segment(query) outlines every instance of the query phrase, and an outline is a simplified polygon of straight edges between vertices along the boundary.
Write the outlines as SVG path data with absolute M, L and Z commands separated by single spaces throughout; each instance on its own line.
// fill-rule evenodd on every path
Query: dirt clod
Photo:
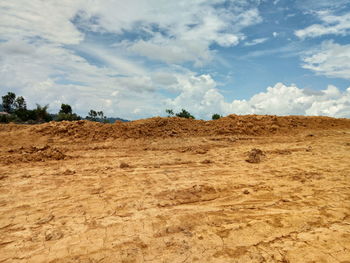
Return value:
M 262 150 L 254 148 L 253 150 L 252 148 L 252 150 L 248 152 L 248 159 L 247 157 L 246 162 L 253 163 L 260 163 L 263 159 L 265 157 L 265 153 Z
M 121 162 L 119 166 L 119 167 L 123 169 L 128 168 L 130 168 L 130 165 L 124 162 Z

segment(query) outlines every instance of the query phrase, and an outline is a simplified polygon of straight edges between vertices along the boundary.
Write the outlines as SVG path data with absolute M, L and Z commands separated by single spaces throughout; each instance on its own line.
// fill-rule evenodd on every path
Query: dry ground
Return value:
M 350 262 L 350 129 L 305 130 L 292 134 L 280 134 L 260 136 L 236 135 L 185 136 L 164 138 L 156 137 L 133 139 L 109 139 L 97 142 L 68 140 L 46 136 L 32 138 L 14 126 L 1 132 L 0 165 L 0 262 L 186 262 Z M 261 149 L 265 155 L 260 163 L 246 163 L 247 153 L 253 148 Z M 15 136 L 10 133 L 17 129 Z

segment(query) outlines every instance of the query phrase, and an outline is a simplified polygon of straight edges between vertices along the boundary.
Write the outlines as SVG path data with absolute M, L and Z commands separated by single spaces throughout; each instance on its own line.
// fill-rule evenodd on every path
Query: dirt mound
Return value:
M 158 117 L 128 122 L 120 122 L 112 124 L 106 124 L 87 121 L 83 121 L 69 122 L 65 121 L 61 122 L 52 122 L 34 126 L 16 125 L 0 125 L 0 131 L 10 132 L 16 132 L 16 126 L 18 130 L 29 129 L 30 134 L 60 138 L 69 138 L 72 140 L 81 140 L 102 141 L 107 139 L 124 138 L 132 138 L 165 137 L 200 136 L 223 135 L 267 135 L 279 133 L 295 133 L 303 129 L 321 129 L 344 128 L 350 128 L 350 119 L 338 119 L 327 117 L 316 117 L 294 116 L 281 117 L 266 115 L 248 115 L 244 116 L 232 115 L 213 121 L 208 121 L 178 118 L 179 117 L 165 118 Z
M 11 149 L 7 151 L 9 155 L 5 156 L 1 161 L 7 164 L 19 162 L 27 162 L 53 160 L 62 160 L 66 158 L 66 155 L 60 150 L 56 148 L 46 145 L 42 147 L 38 147 L 32 146 L 27 148 L 23 147 L 22 147 L 18 149 Z

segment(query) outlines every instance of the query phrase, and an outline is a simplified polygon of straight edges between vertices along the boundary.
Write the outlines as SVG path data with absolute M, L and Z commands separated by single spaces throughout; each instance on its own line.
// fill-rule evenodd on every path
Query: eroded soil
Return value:
M 294 132 L 253 134 L 236 133 L 184 135 L 178 130 L 175 135 L 169 129 L 169 136 L 140 136 L 136 138 L 95 138 L 91 136 L 80 136 L 78 129 L 71 137 L 46 126 L 34 126 L 4 125 L 0 127 L 0 262 L 233 262 L 350 262 L 350 128 L 347 122 L 342 127 L 306 128 Z M 259 161 L 248 162 L 252 148 L 262 150 Z

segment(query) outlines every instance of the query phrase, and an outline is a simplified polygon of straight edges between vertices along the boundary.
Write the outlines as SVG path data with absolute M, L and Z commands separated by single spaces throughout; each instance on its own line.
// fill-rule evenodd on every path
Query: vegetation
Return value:
M 68 104 L 61 104 L 61 108 L 59 112 L 59 114 L 72 114 L 72 109 L 70 105 Z
M 168 115 L 168 117 L 170 117 L 174 116 L 174 113 L 172 109 L 167 109 L 165 110 Z
M 4 112 L 10 113 L 9 114 L 13 112 L 15 105 L 16 96 L 15 93 L 9 92 L 8 93 L 8 94 L 4 96 L 2 96 L 2 105 Z
M 48 111 L 49 105 L 44 105 L 36 104 L 36 108 L 32 109 L 27 109 L 27 104 L 25 98 L 21 96 L 17 97 L 15 93 L 9 91 L 6 95 L 2 96 L 2 104 L 0 104 L 0 112 L 4 111 L 5 112 L 0 114 L 0 123 L 7 123 L 11 122 L 22 123 L 40 123 L 52 121 L 77 121 L 83 118 L 73 112 L 71 105 L 63 103 L 58 113 L 56 114 L 50 114 Z M 87 120 L 105 123 L 109 123 L 111 119 L 113 121 L 118 120 L 127 121 L 125 120 L 112 118 L 108 118 L 104 115 L 103 111 L 98 111 L 91 109 L 88 114 L 85 118 Z M 169 117 L 173 116 L 190 119 L 196 119 L 191 113 L 184 109 L 177 113 L 176 113 L 171 109 L 167 109 L 165 110 Z M 215 114 L 211 117 L 214 119 L 218 119 L 221 117 L 219 114 Z
M 0 104 L 0 112 L 4 111 L 6 113 L 0 114 L 0 123 L 8 123 L 12 122 L 21 123 L 39 123 L 53 121 L 74 121 L 83 119 L 80 116 L 73 112 L 72 107 L 68 104 L 61 104 L 61 108 L 57 114 L 49 114 L 48 109 L 49 105 L 41 106 L 43 105 L 36 104 L 36 108 L 32 109 L 27 109 L 27 104 L 25 98 L 21 96 L 17 97 L 15 93 L 9 91 L 6 95 L 2 96 L 2 104 Z M 102 122 L 109 122 L 109 121 L 102 111 L 97 111 L 91 110 L 86 118 L 88 120 Z
M 212 120 L 217 120 L 223 117 L 222 116 L 222 115 L 216 113 L 212 115 Z
M 180 112 L 176 113 L 176 116 L 178 117 L 185 118 L 194 119 L 196 118 L 187 111 L 188 110 L 182 109 Z
M 188 110 L 183 109 L 179 112 L 175 114 L 173 113 L 175 112 L 171 109 L 166 109 L 165 111 L 168 115 L 168 117 L 171 117 L 175 115 L 175 116 L 183 118 L 187 118 L 194 119 L 196 118 L 187 111 Z
M 8 123 L 9 122 L 32 122 L 36 123 L 49 121 L 53 119 L 47 111 L 49 105 L 43 106 L 43 107 L 37 104 L 37 108 L 32 110 L 28 110 L 26 102 L 24 98 L 20 96 L 16 98 L 16 93 L 8 92 L 6 96 L 2 96 L 2 110 L 8 114 L 1 115 L 0 122 Z
M 104 115 L 103 111 L 96 111 L 91 109 L 86 117 L 87 120 L 101 122 L 105 123 L 109 123 L 109 122 L 106 116 Z
M 72 107 L 68 104 L 61 104 L 61 108 L 58 114 L 55 119 L 57 121 L 72 121 L 81 120 L 81 117 L 74 113 L 73 114 Z

